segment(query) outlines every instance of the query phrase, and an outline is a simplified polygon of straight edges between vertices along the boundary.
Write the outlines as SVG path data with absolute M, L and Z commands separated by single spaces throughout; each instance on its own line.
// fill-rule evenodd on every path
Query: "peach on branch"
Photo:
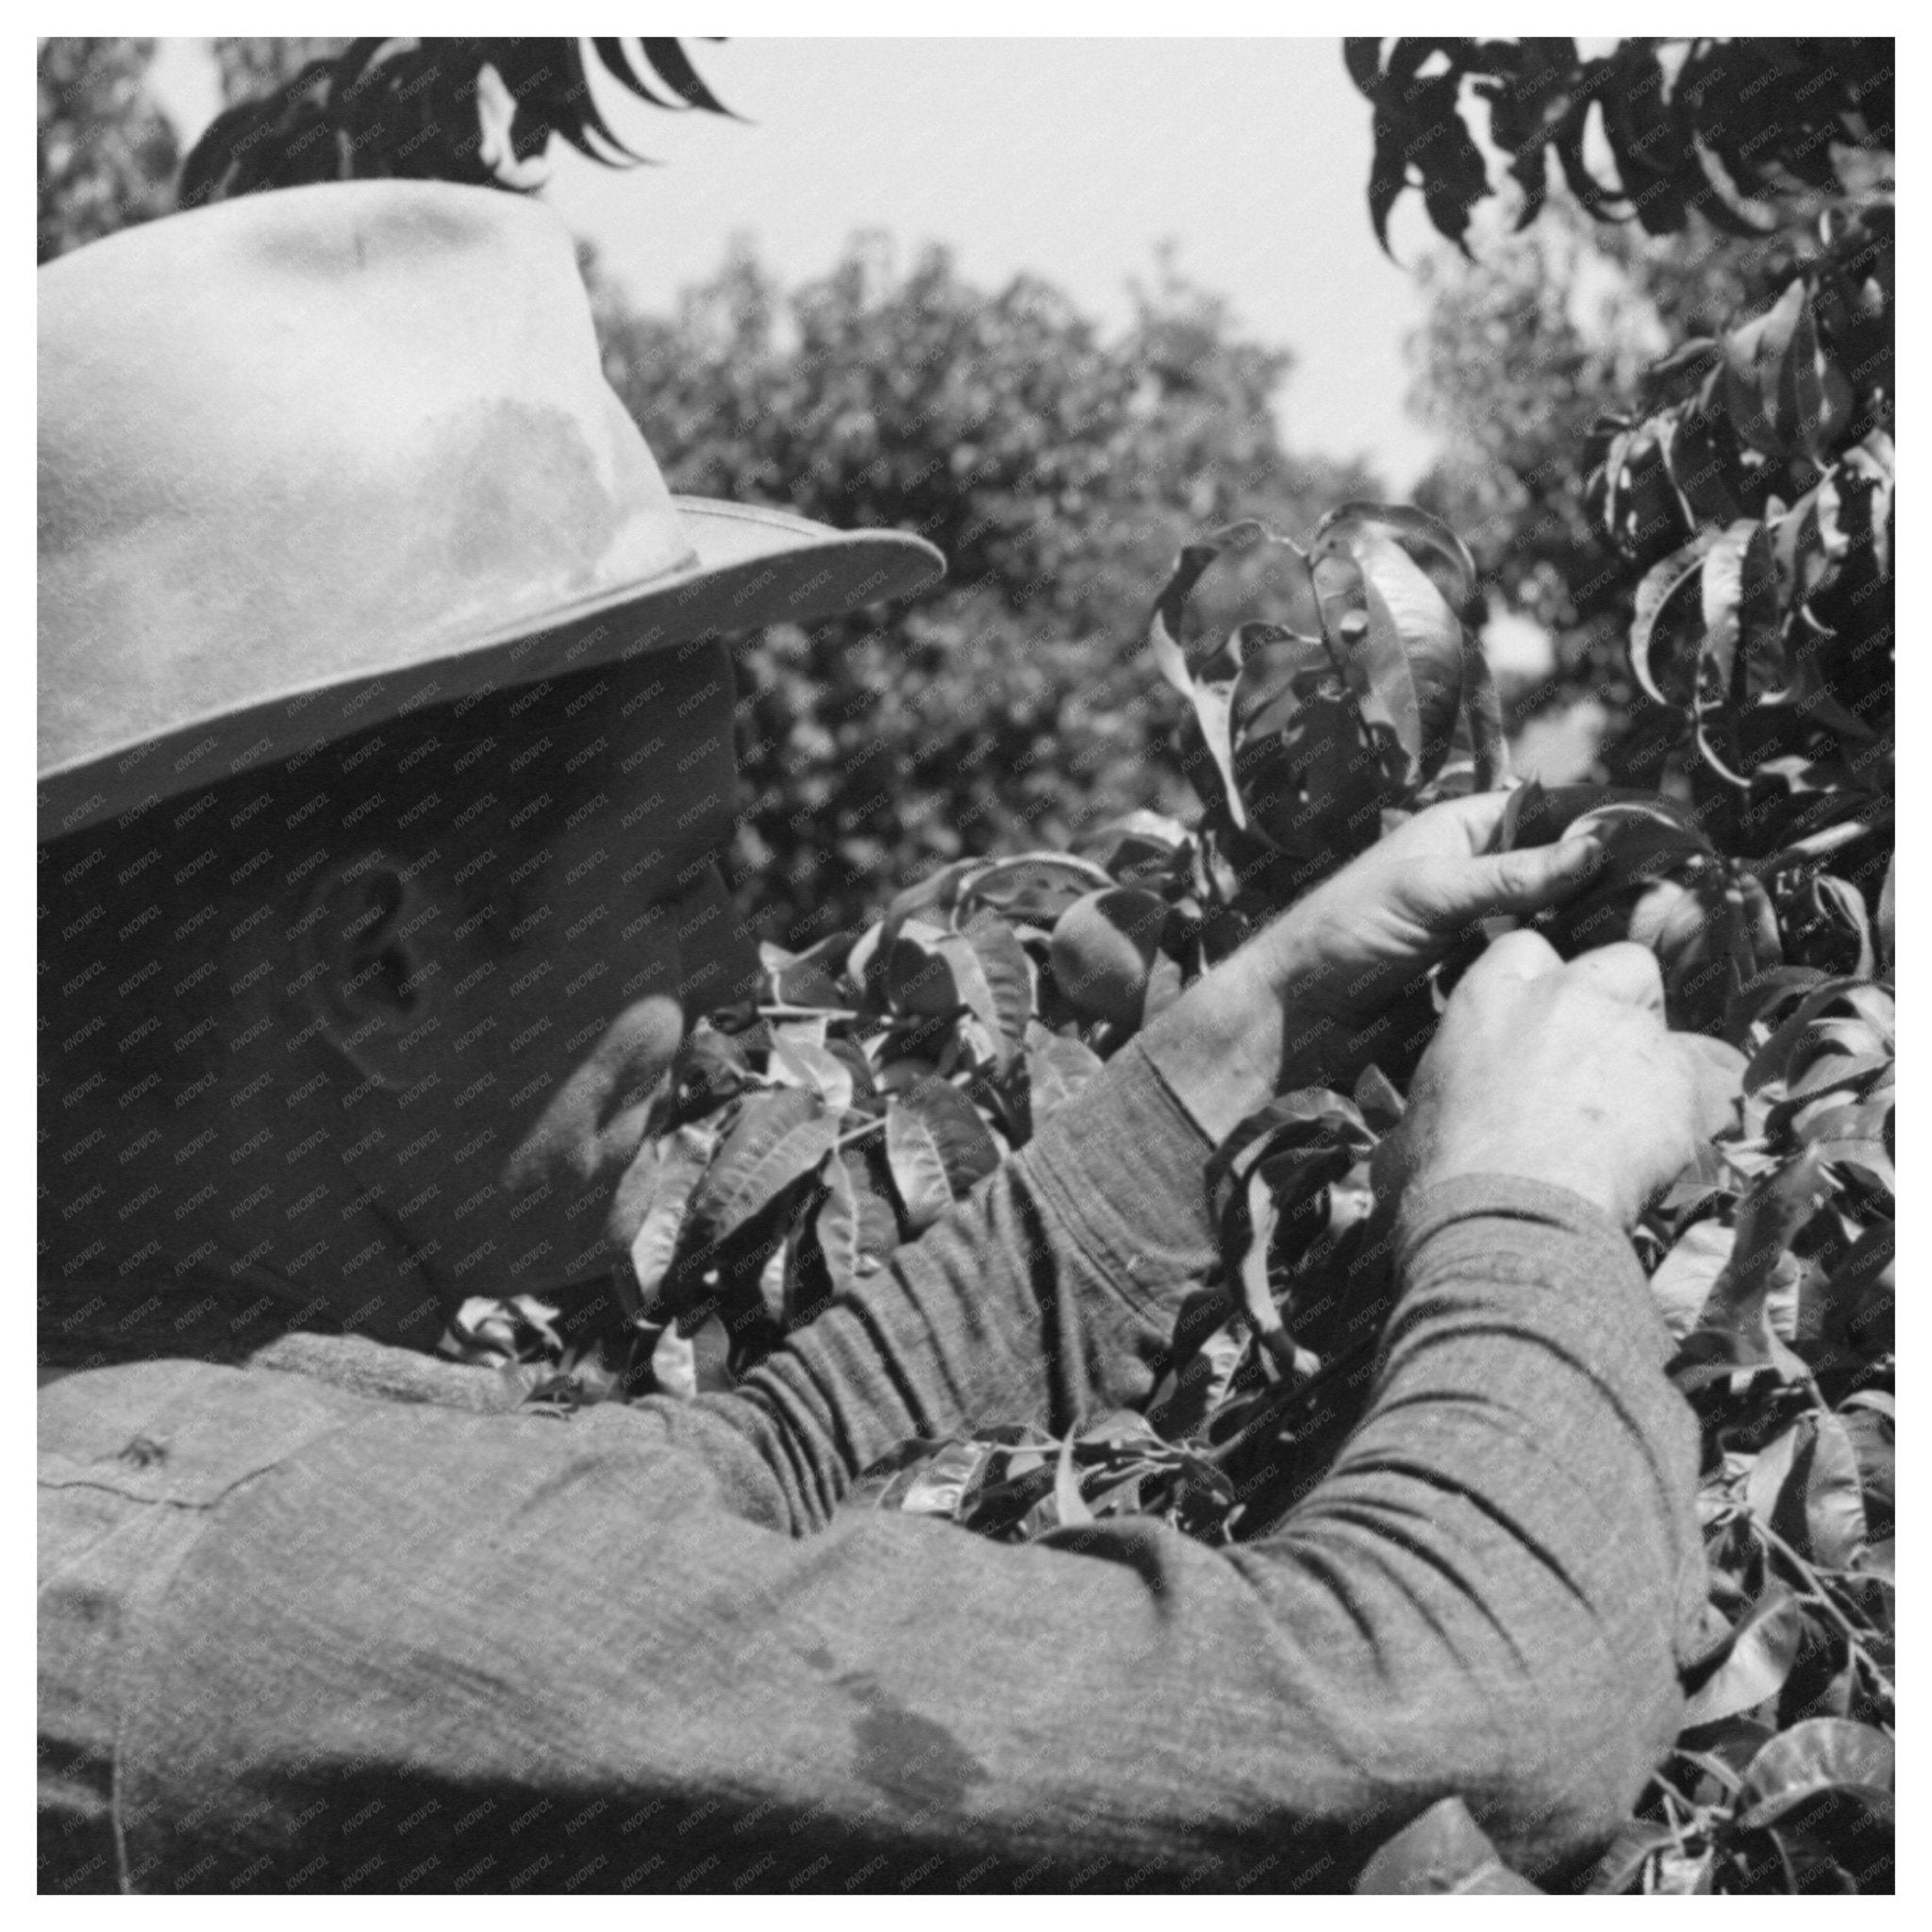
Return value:
M 1116 887 L 1091 891 L 1071 905 L 1055 924 L 1050 944 L 1050 959 L 1058 989 L 1080 1018 L 1132 1028 L 1140 1024 L 1159 941 L 1170 911 L 1164 899 L 1134 887 Z

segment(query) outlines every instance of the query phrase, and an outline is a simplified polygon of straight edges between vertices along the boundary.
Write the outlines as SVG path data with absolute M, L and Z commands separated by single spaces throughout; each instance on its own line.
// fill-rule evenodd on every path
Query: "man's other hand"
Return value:
M 1531 915 L 1582 889 L 1602 856 L 1591 838 L 1499 854 L 1488 853 L 1503 817 L 1508 794 L 1494 791 L 1445 803 L 1420 813 L 1293 906 L 1196 985 L 1141 1035 L 1146 1050 L 1208 1138 L 1217 1141 L 1285 1087 L 1345 1083 L 1366 1055 L 1412 1053 L 1419 1044 L 1383 1038 L 1391 1023 L 1405 1029 L 1396 1003 L 1419 990 L 1427 969 L 1487 919 Z M 1423 994 L 1424 1027 L 1435 1021 Z
M 1502 1174 L 1564 1187 L 1589 1199 L 1627 1229 L 1648 1201 L 1690 1164 L 1701 1144 L 1728 1122 L 1740 1086 L 1743 1058 L 1721 1042 L 1666 1029 L 1660 972 L 1652 952 L 1621 942 L 1591 952 L 1567 965 L 1541 936 L 1512 931 L 1491 944 L 1459 982 L 1414 1080 L 1404 1123 L 1377 1160 L 1377 1188 L 1424 1187 L 1465 1174 Z

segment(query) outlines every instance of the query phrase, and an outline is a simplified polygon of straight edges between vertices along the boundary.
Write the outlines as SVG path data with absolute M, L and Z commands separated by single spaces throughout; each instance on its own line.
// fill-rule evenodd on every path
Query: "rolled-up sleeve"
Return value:
M 1219 1552 L 1145 1519 L 1122 1519 L 1008 1549 L 921 1518 L 836 1510 L 849 1479 L 896 1439 L 1024 1416 L 1055 1422 L 1143 1396 L 1179 1294 L 1209 1259 L 1199 1136 L 1146 1064 L 1123 1055 L 1093 1091 L 889 1270 L 831 1309 L 733 1395 L 590 1410 L 568 1421 L 340 1398 L 327 1426 L 214 1499 L 167 1584 L 123 1638 L 112 1797 L 121 1881 L 142 1890 L 909 1890 L 1338 1887 L 1365 1850 L 1438 1795 L 1460 1790 L 1520 1857 L 1568 1857 L 1607 1830 L 1675 1721 L 1673 1632 L 1695 1548 L 1689 1419 L 1659 1373 L 1661 1340 L 1626 1242 L 1574 1195 L 1497 1180 L 1463 1181 L 1410 1204 L 1401 1229 L 1403 1288 L 1365 1419 L 1326 1481 L 1265 1541 Z

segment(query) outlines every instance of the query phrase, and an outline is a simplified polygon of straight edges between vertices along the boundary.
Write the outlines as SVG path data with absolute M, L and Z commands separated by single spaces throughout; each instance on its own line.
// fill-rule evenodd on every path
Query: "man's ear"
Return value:
M 405 1041 L 423 1025 L 431 1006 L 432 958 L 423 941 L 433 938 L 439 923 L 434 899 L 420 882 L 420 868 L 408 868 L 392 855 L 379 849 L 323 874 L 304 915 L 308 926 L 303 940 L 304 1001 L 320 1032 L 363 1077 L 386 1087 L 404 1087 L 417 1071 L 408 1061 Z

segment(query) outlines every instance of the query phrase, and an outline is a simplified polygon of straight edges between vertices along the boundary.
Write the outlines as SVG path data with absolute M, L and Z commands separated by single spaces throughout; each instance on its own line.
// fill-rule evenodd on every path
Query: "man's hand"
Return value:
M 1217 1141 L 1287 1085 L 1344 1079 L 1366 1030 L 1420 981 L 1426 969 L 1486 918 L 1528 915 L 1562 900 L 1585 883 L 1602 854 L 1591 839 L 1487 855 L 1507 802 L 1505 793 L 1486 793 L 1443 804 L 1421 813 L 1296 904 L 1191 990 L 1140 1036 L 1163 1076 L 1208 1135 Z
M 1628 1229 L 1650 1198 L 1681 1173 L 1705 1141 L 1727 1122 L 1740 1086 L 1743 1058 L 1719 1041 L 1666 1030 L 1662 984 L 1656 957 L 1645 947 L 1623 942 L 1590 952 L 1567 966 L 1541 936 L 1514 931 L 1494 941 L 1459 982 L 1415 1077 L 1402 1126 L 1376 1157 L 1376 1191 L 1426 1186 L 1465 1174 L 1501 1174 L 1564 1187 L 1590 1200 Z
M 1479 922 L 1494 917 L 1529 915 L 1559 902 L 1583 885 L 1603 854 L 1589 837 L 1494 855 L 1486 851 L 1501 823 L 1508 793 L 1489 792 L 1451 801 L 1421 812 L 1291 908 L 1254 942 L 1274 979 L 1301 1012 L 1353 1028 L 1373 1020 Z

